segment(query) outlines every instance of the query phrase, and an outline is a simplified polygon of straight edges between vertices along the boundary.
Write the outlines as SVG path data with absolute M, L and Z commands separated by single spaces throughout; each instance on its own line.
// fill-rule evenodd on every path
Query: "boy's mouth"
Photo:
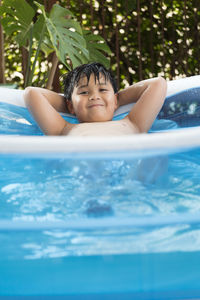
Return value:
M 89 105 L 88 108 L 96 107 L 101 106 L 105 106 L 102 104 L 91 104 L 93 105 Z

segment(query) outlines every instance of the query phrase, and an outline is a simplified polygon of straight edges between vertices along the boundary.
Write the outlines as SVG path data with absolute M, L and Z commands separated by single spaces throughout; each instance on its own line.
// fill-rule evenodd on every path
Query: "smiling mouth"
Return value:
M 103 104 L 94 104 L 87 107 L 91 108 L 94 107 L 103 106 Z

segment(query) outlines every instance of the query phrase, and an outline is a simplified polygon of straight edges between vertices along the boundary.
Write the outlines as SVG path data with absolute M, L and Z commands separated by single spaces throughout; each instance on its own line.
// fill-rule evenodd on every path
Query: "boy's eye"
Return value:
M 108 90 L 104 88 L 101 88 L 100 91 L 103 92 Z
M 83 91 L 78 94 L 84 95 L 89 93 L 87 91 Z

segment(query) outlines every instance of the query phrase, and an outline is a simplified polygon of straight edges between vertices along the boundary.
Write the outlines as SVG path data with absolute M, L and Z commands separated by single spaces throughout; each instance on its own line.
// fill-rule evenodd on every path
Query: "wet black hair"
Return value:
M 100 74 L 101 74 L 105 77 L 105 81 L 109 81 L 111 84 L 115 94 L 117 91 L 117 85 L 115 80 L 110 70 L 108 70 L 101 64 L 96 62 L 92 62 L 94 63 L 84 64 L 79 66 L 74 69 L 68 73 L 64 79 L 64 95 L 67 100 L 71 100 L 71 97 L 75 86 L 77 86 L 79 81 L 81 77 L 86 76 L 88 81 L 88 83 L 91 75 L 92 74 L 94 74 L 95 78 L 95 82 L 97 80 L 99 81 Z

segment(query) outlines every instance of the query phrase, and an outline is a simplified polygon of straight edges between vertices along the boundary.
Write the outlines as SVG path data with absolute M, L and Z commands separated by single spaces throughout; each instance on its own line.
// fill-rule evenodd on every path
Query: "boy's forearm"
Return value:
M 53 107 L 55 109 L 59 112 L 67 112 L 67 109 L 65 101 L 63 96 L 49 90 L 41 88 L 35 87 L 29 87 L 24 91 L 28 91 L 31 90 L 35 91 L 39 94 L 42 94 L 46 99 Z
M 122 90 L 118 92 L 118 105 L 121 106 L 126 104 L 133 103 L 137 102 L 141 96 L 145 91 L 148 87 L 150 85 L 156 81 L 161 79 L 158 77 L 154 78 L 141 81 Z
M 31 88 L 26 88 L 24 94 L 24 99 L 26 106 L 39 126 L 40 128 L 43 132 L 44 133 L 48 135 L 61 135 L 63 130 L 66 125 L 66 121 L 63 119 L 50 102 L 48 98 L 48 95 L 46 96 L 39 90 L 37 88 L 33 88 L 29 87 Z

